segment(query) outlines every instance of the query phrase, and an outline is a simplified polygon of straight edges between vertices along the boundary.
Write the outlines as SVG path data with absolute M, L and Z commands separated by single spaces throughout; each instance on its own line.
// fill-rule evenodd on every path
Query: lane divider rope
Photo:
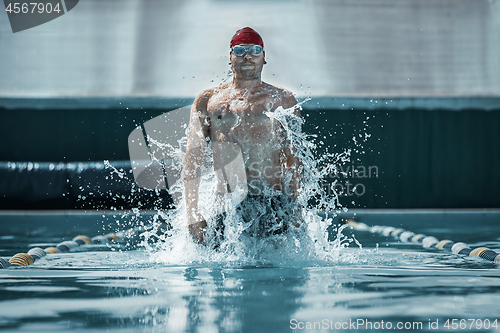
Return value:
M 369 226 L 362 222 L 358 222 L 353 219 L 342 219 L 340 223 L 347 224 L 355 230 L 366 231 L 373 233 L 378 233 L 387 237 L 391 236 L 405 243 L 415 243 L 420 244 L 425 248 L 434 248 L 451 251 L 452 253 L 465 256 L 473 256 L 497 263 L 500 263 L 500 254 L 486 247 L 481 247 L 472 249 L 466 244 L 462 242 L 454 242 L 450 240 L 439 240 L 435 237 L 422 234 L 418 234 L 399 228 L 387 226 Z M 107 244 L 121 239 L 134 237 L 140 233 L 151 230 L 151 227 L 140 226 L 125 231 L 121 231 L 104 235 L 99 235 L 92 238 L 85 235 L 79 235 L 75 237 L 70 241 L 65 241 L 61 242 L 54 247 L 48 247 L 44 249 L 37 247 L 32 248 L 26 253 L 18 253 L 7 260 L 0 256 L 0 270 L 12 266 L 24 267 L 29 265 L 49 254 L 65 252 L 69 252 L 74 248 L 88 244 Z
M 362 222 L 359 222 L 353 219 L 342 219 L 341 224 L 347 224 L 356 230 L 367 231 L 373 233 L 378 233 L 388 237 L 391 236 L 405 243 L 415 243 L 420 244 L 425 248 L 436 248 L 442 250 L 446 250 L 458 255 L 475 257 L 479 257 L 483 259 L 497 263 L 500 263 L 500 254 L 486 247 L 481 247 L 472 249 L 466 244 L 462 242 L 454 242 L 450 240 L 439 240 L 435 237 L 422 234 L 416 234 L 410 231 L 405 230 L 401 228 L 397 228 L 388 226 L 369 226 Z
M 138 226 L 127 230 L 114 233 L 109 233 L 105 235 L 99 235 L 91 238 L 85 235 L 78 235 L 71 240 L 58 243 L 55 247 L 50 246 L 44 249 L 37 247 L 32 248 L 26 253 L 18 253 L 7 259 L 3 257 L 0 257 L 0 269 L 8 268 L 12 266 L 23 267 L 31 265 L 36 261 L 44 257 L 49 254 L 69 252 L 73 249 L 88 244 L 106 244 L 124 239 L 128 239 L 129 240 L 143 232 L 152 230 L 153 227 Z

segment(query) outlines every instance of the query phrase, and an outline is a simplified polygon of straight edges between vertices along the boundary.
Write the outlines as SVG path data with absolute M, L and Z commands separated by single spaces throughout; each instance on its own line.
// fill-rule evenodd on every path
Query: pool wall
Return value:
M 355 208 L 500 208 L 500 176 L 497 170 L 500 163 L 500 98 L 348 98 L 316 97 L 304 104 L 303 116 L 306 120 L 304 131 L 318 135 L 317 141 L 324 141 L 316 153 L 321 155 L 328 146 L 329 151 L 341 152 L 345 149 L 352 149 L 351 162 L 343 166 L 338 172 L 325 178 L 324 186 L 326 191 L 343 192 L 342 203 Z M 103 168 L 103 161 L 108 160 L 131 177 L 127 141 L 128 136 L 135 127 L 163 113 L 192 103 L 192 98 L 167 99 L 155 98 L 23 99 L 0 98 L 0 209 L 48 208 L 52 209 L 89 207 L 95 205 L 105 208 L 127 209 L 137 204 L 154 201 L 155 193 L 143 191 L 128 197 L 133 186 L 132 178 L 121 183 L 112 182 L 112 170 Z M 38 169 L 28 165 L 17 162 L 37 162 Z M 160 193 L 165 198 L 162 205 L 169 205 L 165 193 Z M 81 200 L 82 195 L 90 199 Z

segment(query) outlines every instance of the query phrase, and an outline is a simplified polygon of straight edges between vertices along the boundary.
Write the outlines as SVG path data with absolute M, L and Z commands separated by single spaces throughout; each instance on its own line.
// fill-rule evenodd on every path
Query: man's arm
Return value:
M 300 160 L 294 153 L 293 147 L 292 147 L 290 142 L 290 146 L 285 151 L 286 168 L 287 172 L 291 170 L 292 172 L 292 178 L 289 184 L 288 183 L 290 193 L 292 198 L 296 200 L 298 196 L 298 192 L 303 186 L 303 166 Z M 285 91 L 285 96 L 283 99 L 283 103 L 282 107 L 286 109 L 297 105 L 299 103 L 297 101 L 291 92 Z M 299 210 L 298 212 L 297 210 L 295 218 L 294 226 L 299 227 L 302 220 Z M 300 107 L 296 106 L 294 110 L 294 115 L 301 117 L 300 111 Z
M 204 151 L 206 148 L 206 139 L 209 135 L 209 127 L 207 109 L 207 104 L 212 92 L 207 90 L 198 97 L 193 104 L 191 111 L 190 122 L 187 137 L 187 143 L 183 174 L 184 188 L 186 211 L 186 218 L 190 234 L 197 243 L 203 243 L 207 224 L 205 220 L 198 210 L 198 197 L 199 183 L 201 175 L 201 167 L 203 160 Z
M 290 189 L 291 196 L 295 199 L 297 199 L 298 191 L 302 186 L 303 177 L 302 172 L 302 166 L 301 162 L 295 155 L 290 142 L 290 146 L 285 150 L 286 166 L 286 170 L 288 171 L 293 168 L 292 178 L 289 185 Z M 292 93 L 286 90 L 284 93 L 283 103 L 282 107 L 286 109 L 297 105 L 298 103 Z M 300 118 L 300 108 L 297 106 L 294 110 L 294 115 Z

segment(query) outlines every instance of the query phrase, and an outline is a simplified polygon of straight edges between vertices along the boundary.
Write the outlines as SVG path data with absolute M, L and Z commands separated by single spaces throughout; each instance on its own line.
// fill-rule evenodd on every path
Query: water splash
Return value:
M 287 139 L 301 163 L 300 169 L 303 177 L 303 185 L 297 197 L 297 203 L 303 223 L 298 228 L 290 226 L 288 232 L 263 238 L 249 236 L 243 231 L 250 227 L 235 210 L 229 196 L 225 203 L 226 218 L 224 220 L 225 238 L 216 250 L 209 246 L 198 245 L 192 242 L 186 225 L 184 201 L 174 209 L 166 211 L 159 211 L 154 220 L 154 229 L 144 234 L 143 245 L 150 254 L 150 261 L 170 265 L 203 265 L 242 266 L 253 265 L 289 266 L 323 264 L 335 264 L 355 261 L 357 256 L 356 252 L 341 253 L 354 241 L 361 249 L 361 244 L 352 238 L 345 236 L 342 232 L 346 226 L 337 227 L 332 225 L 332 216 L 348 210 L 339 203 L 339 196 L 335 192 L 327 194 L 321 184 L 322 179 L 341 165 L 350 162 L 351 149 L 346 149 L 340 153 L 326 153 L 318 157 L 316 153 L 317 146 L 315 142 L 316 136 L 304 133 L 301 129 L 305 119 L 296 114 L 306 100 L 293 107 L 285 109 L 281 107 L 265 113 L 271 119 L 278 122 L 286 131 Z M 200 179 L 199 209 L 202 213 L 212 210 L 216 207 L 214 195 L 217 184 L 212 174 Z M 168 147 L 172 158 L 179 162 L 185 158 L 186 140 L 181 140 L 178 147 Z M 212 150 L 208 148 L 203 165 L 204 170 L 213 168 Z M 183 182 L 178 182 L 169 188 L 171 194 L 179 195 L 183 193 Z M 168 221 L 172 228 L 165 232 L 160 221 Z M 213 221 L 208 221 L 207 234 L 215 228 Z M 330 213 L 328 218 L 322 218 L 319 213 Z M 290 177 L 284 176 L 289 181 Z

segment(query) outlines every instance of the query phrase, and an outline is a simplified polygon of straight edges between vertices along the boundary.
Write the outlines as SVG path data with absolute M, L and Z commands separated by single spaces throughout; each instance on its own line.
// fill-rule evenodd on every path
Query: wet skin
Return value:
M 202 244 L 207 223 L 198 211 L 198 181 L 205 142 L 202 138 L 209 138 L 211 142 L 223 142 L 236 144 L 242 151 L 250 196 L 252 192 L 256 194 L 265 186 L 287 193 L 294 197 L 299 186 L 298 163 L 286 139 L 285 130 L 279 122 L 268 117 L 265 112 L 273 111 L 280 106 L 287 109 L 298 103 L 290 92 L 261 81 L 261 74 L 264 63 L 265 53 L 255 56 L 247 53 L 242 56 L 235 56 L 231 51 L 230 56 L 232 69 L 234 74 L 232 82 L 202 92 L 197 98 L 192 106 L 184 171 L 185 194 L 188 226 L 193 239 Z M 217 184 L 218 193 L 226 193 L 227 185 L 224 177 L 219 177 Z M 283 175 L 292 169 L 292 180 L 286 189 L 283 183 Z M 218 159 L 217 152 L 213 151 L 214 164 Z M 299 115 L 299 109 L 294 110 Z

